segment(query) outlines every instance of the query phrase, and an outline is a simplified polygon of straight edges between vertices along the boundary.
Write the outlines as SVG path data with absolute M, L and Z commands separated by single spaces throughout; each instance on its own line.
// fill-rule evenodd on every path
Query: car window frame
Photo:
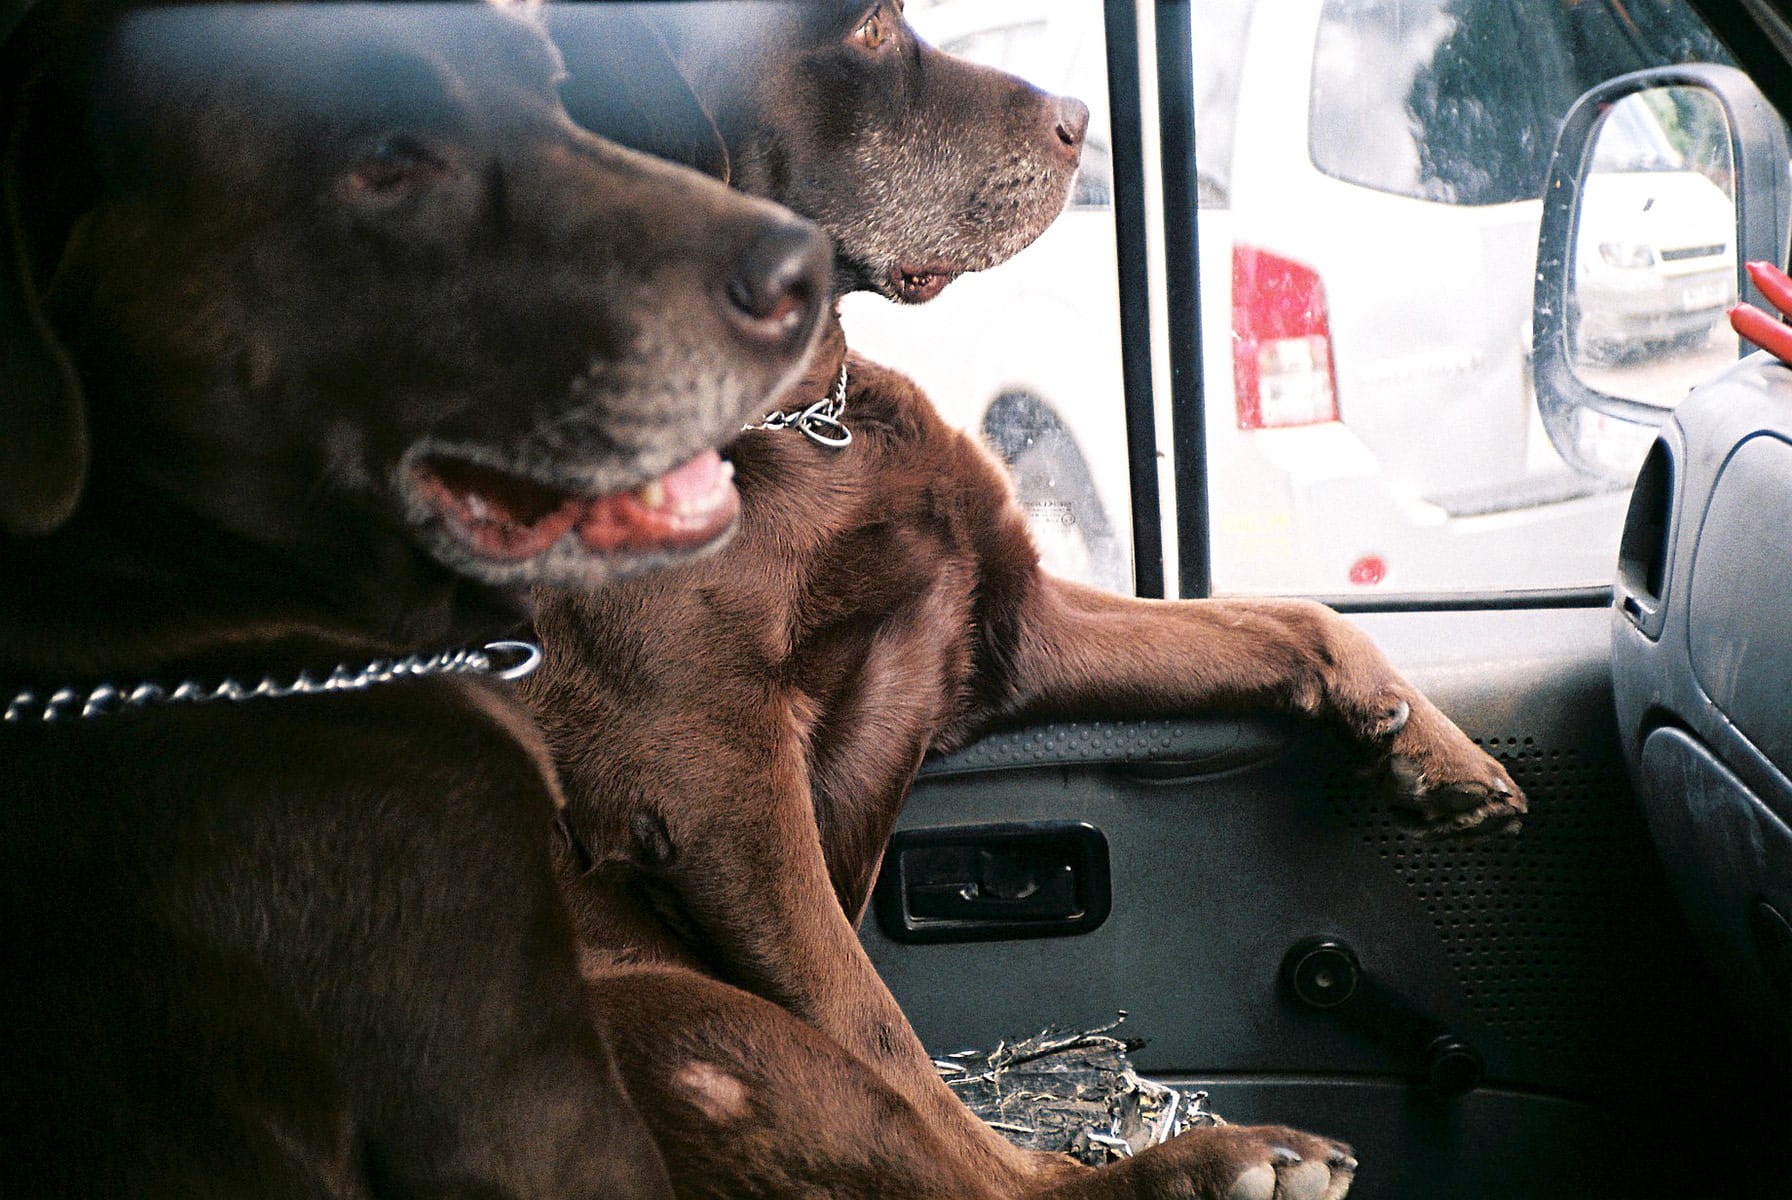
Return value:
M 1104 0 L 1104 21 L 1110 113 L 1110 146 L 1121 345 L 1122 384 L 1127 441 L 1135 595 L 1161 599 L 1167 595 L 1152 356 L 1151 293 L 1148 264 L 1145 146 L 1141 48 L 1136 0 Z

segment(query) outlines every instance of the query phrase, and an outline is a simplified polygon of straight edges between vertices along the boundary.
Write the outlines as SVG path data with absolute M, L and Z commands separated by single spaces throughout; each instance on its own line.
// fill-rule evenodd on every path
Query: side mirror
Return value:
M 1588 91 L 1571 107 L 1558 136 L 1544 193 L 1533 316 L 1533 373 L 1539 412 L 1551 442 L 1566 461 L 1585 473 L 1627 484 L 1633 479 L 1659 425 L 1691 387 L 1714 374 L 1746 350 L 1726 325 L 1726 310 L 1740 299 L 1760 300 L 1743 268 L 1750 259 L 1786 262 L 1792 193 L 1785 125 L 1746 74 L 1725 66 L 1697 64 L 1647 69 L 1619 77 Z

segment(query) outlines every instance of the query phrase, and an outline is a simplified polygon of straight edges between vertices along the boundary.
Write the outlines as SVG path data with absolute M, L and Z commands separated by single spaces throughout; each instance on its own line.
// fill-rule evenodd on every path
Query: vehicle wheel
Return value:
M 1134 586 L 1127 552 L 1101 502 L 1090 467 L 1069 430 L 1050 404 L 1026 390 L 1001 392 L 986 409 L 980 427 L 981 439 L 1006 463 L 1015 484 L 1017 498 L 1028 513 L 1030 526 L 1044 566 L 1053 573 L 1130 593 Z

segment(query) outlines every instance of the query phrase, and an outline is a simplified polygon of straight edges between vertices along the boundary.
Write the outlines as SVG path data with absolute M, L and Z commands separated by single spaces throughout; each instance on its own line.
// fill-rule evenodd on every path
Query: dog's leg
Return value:
M 734 712 L 732 725 L 689 727 L 692 745 L 703 745 L 702 781 L 665 777 L 633 780 L 633 813 L 621 814 L 631 837 L 644 843 L 631 852 L 635 862 L 675 897 L 708 960 L 732 983 L 781 1006 L 834 1039 L 905 1097 L 933 1127 L 979 1150 L 985 1175 L 1008 1195 L 1069 1160 L 1032 1154 L 1014 1146 L 974 1116 L 945 1084 L 862 947 L 836 896 L 817 830 L 801 726 L 787 705 L 771 705 L 780 714 L 762 721 Z M 593 839 L 613 843 L 616 834 Z
M 591 977 L 599 1018 L 619 1059 L 628 1091 L 648 1121 L 681 1199 L 828 1195 L 843 1200 L 899 1197 L 986 1200 L 1017 1194 L 993 1176 L 978 1149 L 936 1126 L 874 1072 L 830 1038 L 767 1001 L 692 972 L 658 967 L 601 970 Z
M 1014 619 L 1011 654 L 994 658 L 1007 666 L 986 694 L 997 695 L 998 710 L 976 716 L 1174 715 L 1226 707 L 1267 708 L 1335 720 L 1358 740 L 1386 756 L 1396 804 L 1417 811 L 1427 831 L 1444 833 L 1512 825 L 1526 809 L 1525 798 L 1502 766 L 1479 748 L 1396 671 L 1365 634 L 1332 610 L 1310 601 L 1269 599 L 1154 601 L 1119 596 L 1038 572 L 1021 600 Z

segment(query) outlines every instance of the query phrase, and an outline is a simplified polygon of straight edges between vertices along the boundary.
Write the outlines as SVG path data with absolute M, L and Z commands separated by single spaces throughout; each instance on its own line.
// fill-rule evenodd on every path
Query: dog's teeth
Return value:
M 638 488 L 635 493 L 636 497 L 644 507 L 657 510 L 664 507 L 667 499 L 665 486 L 661 480 L 656 479 Z
M 470 516 L 477 521 L 488 521 L 493 517 L 494 511 L 492 507 L 482 496 L 475 492 L 468 492 L 465 497 L 466 508 Z
M 730 481 L 734 478 L 736 469 L 734 464 L 728 460 L 723 460 L 721 464 L 721 476 L 724 481 Z

